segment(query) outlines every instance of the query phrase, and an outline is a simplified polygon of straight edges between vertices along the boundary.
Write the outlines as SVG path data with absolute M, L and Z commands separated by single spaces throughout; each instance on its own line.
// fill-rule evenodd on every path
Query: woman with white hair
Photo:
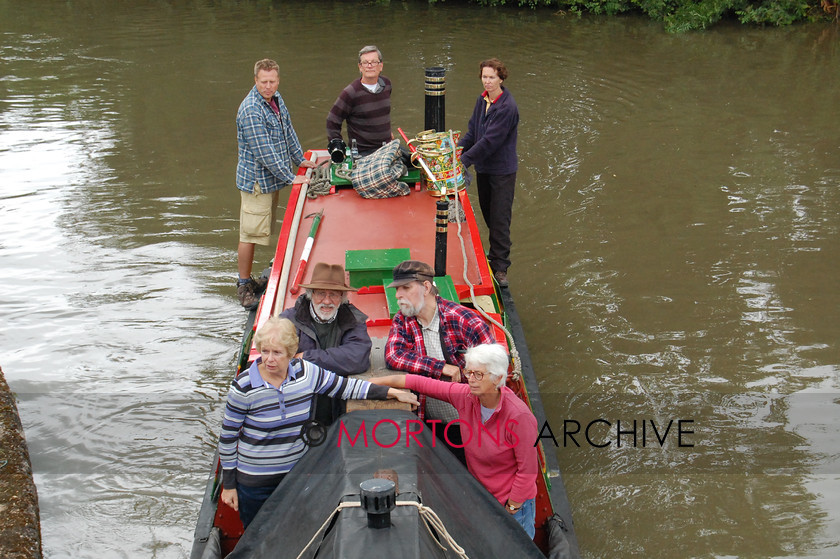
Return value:
M 459 423 L 468 469 L 523 527 L 530 537 L 534 537 L 536 482 L 538 471 L 537 451 L 534 445 L 538 435 L 536 419 L 528 406 L 511 390 L 505 386 L 509 361 L 506 349 L 499 344 L 483 344 L 468 349 L 464 355 L 466 364 L 463 374 L 468 384 L 446 382 L 412 374 L 372 378 L 370 382 L 396 388 L 406 388 L 450 403 L 458 410 L 459 419 L 449 424 Z
M 319 394 L 344 399 L 394 399 L 417 406 L 417 397 L 410 392 L 385 388 L 360 380 L 340 376 L 305 360 L 294 357 L 299 342 L 295 327 L 289 319 L 272 317 L 256 331 L 254 343 L 260 355 L 247 370 L 240 373 L 233 381 L 228 395 L 218 449 L 222 468 L 223 488 L 220 500 L 237 511 L 245 529 L 283 478 L 309 449 L 301 437 L 304 423 L 309 419 L 313 400 Z

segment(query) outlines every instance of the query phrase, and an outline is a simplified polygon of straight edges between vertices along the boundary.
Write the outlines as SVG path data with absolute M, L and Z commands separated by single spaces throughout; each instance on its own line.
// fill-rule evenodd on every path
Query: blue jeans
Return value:
M 535 505 L 535 499 L 532 498 L 525 501 L 522 505 L 519 511 L 513 514 L 515 520 L 520 524 L 529 536 L 529 537 L 533 539 L 535 535 L 535 514 L 536 510 Z
M 247 528 L 254 518 L 263 504 L 276 489 L 276 485 L 272 485 L 259 487 L 253 487 L 241 485 L 236 485 L 239 508 L 239 515 L 243 525 L 243 529 Z

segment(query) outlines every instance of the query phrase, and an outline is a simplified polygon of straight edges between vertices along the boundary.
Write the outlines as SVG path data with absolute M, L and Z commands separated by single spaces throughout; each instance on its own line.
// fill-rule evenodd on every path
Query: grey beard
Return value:
M 403 315 L 407 317 L 414 317 L 418 315 L 422 310 L 425 303 L 425 299 L 422 299 L 416 307 L 410 303 L 400 304 L 400 309 Z
M 314 320 L 320 323 L 330 323 L 334 321 L 337 315 L 338 310 L 339 306 L 336 306 L 333 311 L 330 317 L 324 318 L 317 309 L 314 302 L 310 301 L 310 314 Z

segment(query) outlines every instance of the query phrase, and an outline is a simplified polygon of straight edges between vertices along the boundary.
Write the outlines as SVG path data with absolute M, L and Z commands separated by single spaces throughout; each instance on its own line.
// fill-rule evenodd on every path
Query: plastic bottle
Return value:
M 350 171 L 352 167 L 352 156 L 349 148 L 345 148 L 345 157 L 343 162 L 342 165 L 346 172 Z

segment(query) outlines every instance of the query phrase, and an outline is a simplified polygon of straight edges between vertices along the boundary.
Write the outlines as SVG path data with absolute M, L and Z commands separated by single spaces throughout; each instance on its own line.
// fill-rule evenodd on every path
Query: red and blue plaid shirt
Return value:
M 427 356 L 422 327 L 416 317 L 406 317 L 399 311 L 393 319 L 385 351 L 385 362 L 389 368 L 422 375 L 435 379 L 440 379 L 446 361 Z M 463 369 L 465 365 L 463 351 L 477 345 L 495 343 L 491 329 L 478 313 L 464 306 L 448 301 L 436 295 L 437 309 L 440 320 L 439 326 L 445 346 L 444 354 L 449 356 L 448 363 Z M 420 395 L 418 413 L 420 420 L 425 418 L 425 396 Z

